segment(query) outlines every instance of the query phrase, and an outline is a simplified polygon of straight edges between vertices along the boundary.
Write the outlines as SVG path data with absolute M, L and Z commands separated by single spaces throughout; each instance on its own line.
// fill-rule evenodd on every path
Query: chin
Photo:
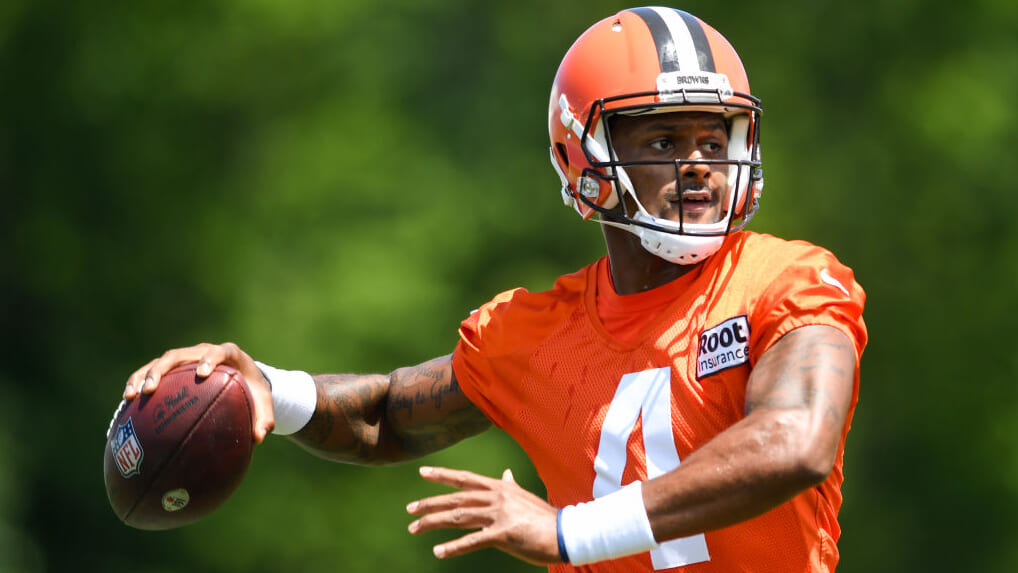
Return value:
M 703 214 L 705 213 L 690 214 L 688 213 L 684 215 L 684 224 L 713 224 L 718 222 L 720 215 L 715 213 Z

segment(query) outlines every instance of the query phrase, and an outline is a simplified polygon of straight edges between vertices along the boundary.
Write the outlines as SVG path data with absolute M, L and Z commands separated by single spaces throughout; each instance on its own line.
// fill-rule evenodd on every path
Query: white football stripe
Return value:
M 700 67 L 696 49 L 692 38 L 684 20 L 674 9 L 655 7 L 653 9 L 664 21 L 672 37 L 678 63 L 680 71 L 700 71 Z

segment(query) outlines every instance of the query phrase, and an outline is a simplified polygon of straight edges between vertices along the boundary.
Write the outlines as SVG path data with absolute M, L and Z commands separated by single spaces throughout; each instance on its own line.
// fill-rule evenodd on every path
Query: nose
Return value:
M 682 159 L 677 159 L 675 161 L 679 178 L 686 181 L 692 181 L 699 182 L 707 179 L 711 171 L 711 166 L 706 163 L 698 162 L 704 158 L 699 150 L 695 150 Z

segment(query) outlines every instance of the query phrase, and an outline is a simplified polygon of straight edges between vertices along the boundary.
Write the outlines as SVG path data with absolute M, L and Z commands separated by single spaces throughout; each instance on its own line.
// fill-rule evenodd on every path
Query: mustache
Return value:
M 706 184 L 701 182 L 682 184 L 676 189 L 670 190 L 665 193 L 665 199 L 669 201 L 678 201 L 682 197 L 688 195 L 694 195 L 702 197 L 705 194 L 710 194 L 711 201 L 718 197 L 718 191 Z
M 707 183 L 702 181 L 696 182 L 680 182 L 679 187 L 679 192 L 694 191 L 706 191 L 714 193 L 716 191 L 710 187 Z

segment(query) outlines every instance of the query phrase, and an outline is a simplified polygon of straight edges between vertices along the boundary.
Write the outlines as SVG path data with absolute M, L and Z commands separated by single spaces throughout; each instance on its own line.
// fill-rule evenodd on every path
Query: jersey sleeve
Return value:
M 853 270 L 839 262 L 833 254 L 821 248 L 811 247 L 784 253 L 785 265 L 774 276 L 754 306 L 751 318 L 751 336 L 756 340 L 752 345 L 751 359 L 754 365 L 761 355 L 783 336 L 796 328 L 811 325 L 826 325 L 836 328 L 846 334 L 855 346 L 857 362 L 861 356 L 868 336 L 862 315 L 865 303 L 865 292 L 855 279 Z
M 495 394 L 500 390 L 495 383 L 498 378 L 492 358 L 505 351 L 502 342 L 502 325 L 500 319 L 517 290 L 502 293 L 470 314 L 461 324 L 459 330 L 459 340 L 453 354 L 452 363 L 454 375 L 463 393 L 497 426 L 504 429 L 506 420 L 505 415 L 496 405 L 497 400 Z
M 517 288 L 501 293 L 462 321 L 459 331 L 459 340 L 453 353 L 452 364 L 454 373 L 464 395 L 482 411 L 496 426 L 506 430 L 531 408 L 530 397 L 521 386 L 532 370 L 531 360 L 535 350 L 548 336 L 554 336 L 564 321 L 582 305 L 584 289 L 594 265 L 589 265 L 576 272 L 559 277 L 550 291 L 531 292 L 524 288 Z

